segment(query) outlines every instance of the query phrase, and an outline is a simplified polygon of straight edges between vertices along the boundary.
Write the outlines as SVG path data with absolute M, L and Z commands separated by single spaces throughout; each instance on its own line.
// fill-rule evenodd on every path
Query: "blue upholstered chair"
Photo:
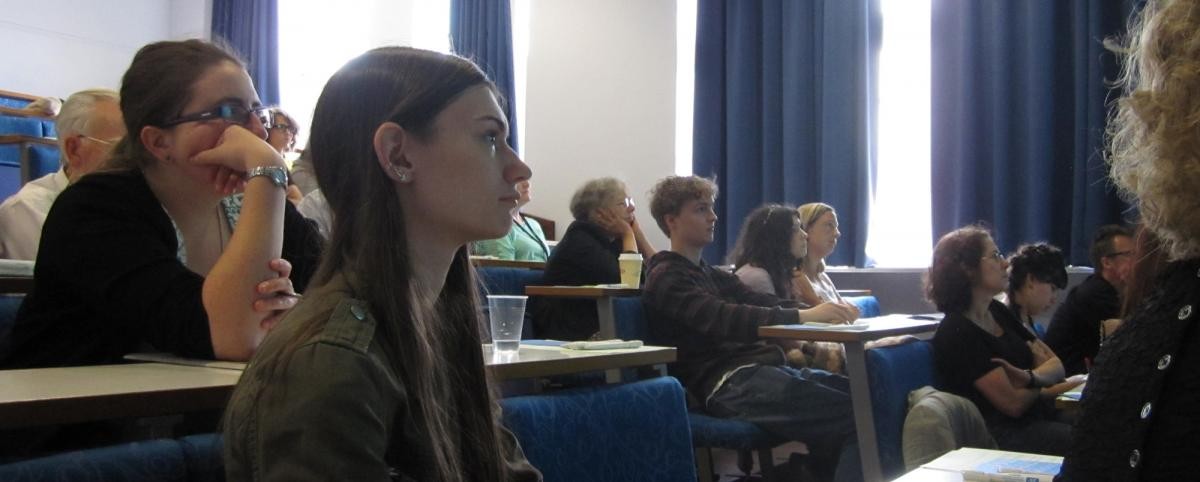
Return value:
M 225 478 L 225 473 L 223 457 L 223 440 L 220 434 L 211 433 L 187 436 L 178 440 L 183 451 L 189 482 L 223 482 Z
M 33 180 L 57 171 L 60 165 L 60 156 L 58 146 L 45 145 L 41 144 L 30 144 L 27 148 L 26 157 L 30 170 L 30 179 Z
M 0 135 L 21 135 L 35 137 L 44 137 L 45 131 L 44 123 L 42 118 L 0 114 Z
M 881 464 L 885 478 L 890 479 L 902 474 L 905 470 L 901 436 L 908 405 L 908 392 L 927 385 L 936 386 L 932 345 L 926 341 L 916 341 L 910 343 L 867 350 L 867 368 Z
M 543 473 L 547 482 L 633 481 L 694 482 L 696 478 L 684 391 L 676 378 L 660 377 L 626 384 L 590 387 L 531 396 L 514 397 L 501 400 L 504 424 L 515 434 L 530 462 Z
M 179 442 L 172 440 L 153 440 L 101 448 L 72 452 L 0 466 L 0 480 L 13 482 L 56 481 L 103 482 L 123 482 L 188 481 L 188 473 L 183 450 Z
M 502 267 L 483 267 L 477 269 L 482 307 L 486 316 L 488 312 L 486 301 L 486 294 L 507 295 L 524 295 L 526 286 L 541 284 L 544 274 L 542 270 Z M 536 338 L 531 321 L 530 312 L 527 308 L 522 331 L 522 339 Z
M 860 318 L 869 318 L 881 316 L 881 309 L 877 298 L 868 294 L 867 296 L 861 296 L 845 297 L 845 300 L 855 305 L 860 311 Z
M 165 439 L 138 442 L 66 453 L 4 465 L 0 465 L 0 480 L 11 482 L 68 481 L 91 482 L 138 482 L 142 481 L 221 482 L 225 479 L 220 435 L 216 434 L 192 435 L 178 440 Z
M 524 295 L 526 286 L 537 285 L 542 283 L 544 272 L 541 270 L 521 268 L 497 267 L 482 267 L 477 270 L 484 289 L 487 294 L 510 295 Z
M 0 294 L 0 356 L 8 351 L 9 335 L 15 322 L 16 314 L 23 300 L 24 295 L 16 294 Z

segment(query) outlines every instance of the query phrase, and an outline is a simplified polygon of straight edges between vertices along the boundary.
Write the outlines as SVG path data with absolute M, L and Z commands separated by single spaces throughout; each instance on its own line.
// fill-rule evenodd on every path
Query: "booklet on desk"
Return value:
M 1026 482 L 1050 482 L 1061 467 L 1062 457 L 1045 455 L 972 448 L 962 448 L 946 454 L 924 465 L 924 468 L 962 473 L 965 481 Z

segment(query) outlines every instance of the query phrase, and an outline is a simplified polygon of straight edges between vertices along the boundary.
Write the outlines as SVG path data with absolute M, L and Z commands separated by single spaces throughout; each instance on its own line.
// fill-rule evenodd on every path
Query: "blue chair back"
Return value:
M 60 166 L 60 156 L 58 147 L 40 144 L 31 144 L 28 148 L 27 154 L 30 170 L 30 179 L 36 179 L 46 175 L 57 171 Z
M 193 482 L 225 482 L 225 474 L 223 452 L 223 440 L 221 434 L 212 433 L 187 436 L 178 440 L 182 449 L 188 471 L 188 481 Z
M 865 296 L 845 297 L 845 300 L 855 305 L 860 311 L 860 317 L 863 318 L 881 317 L 881 309 L 877 298 L 869 295 Z
M 640 297 L 621 297 L 613 299 L 616 337 L 625 340 L 641 340 L 645 341 L 648 334 L 647 320 L 643 304 Z
M 21 135 L 33 137 L 45 137 L 45 129 L 44 119 L 36 117 L 30 117 L 0 114 L 0 135 Z
M 168 439 L 145 441 L 65 453 L 0 466 L 0 480 L 15 482 L 68 481 L 93 482 L 145 482 L 162 481 L 195 482 L 221 482 L 225 481 L 221 436 L 217 434 L 192 435 L 178 440 Z
M 511 295 L 524 295 L 526 286 L 543 284 L 544 271 L 535 269 L 500 267 L 482 267 L 477 269 L 484 294 Z
M 9 341 L 9 336 L 14 325 L 17 312 L 23 300 L 24 295 L 18 294 L 0 294 L 0 357 L 7 353 Z
M 866 362 L 872 401 L 872 405 L 881 463 L 885 478 L 889 480 L 905 472 L 901 438 L 907 409 L 909 391 L 928 385 L 936 385 L 932 345 L 925 340 L 910 343 L 867 350 Z
M 516 436 L 530 462 L 542 472 L 547 482 L 658 481 L 694 482 L 697 478 L 683 387 L 673 377 L 661 377 L 632 383 L 567 390 L 539 395 L 501 399 L 504 423 Z
M 103 482 L 137 482 L 172 481 L 185 482 L 189 480 L 184 454 L 179 442 L 172 440 L 152 440 L 108 447 L 72 452 L 0 466 L 0 480 L 13 482 L 56 481 Z

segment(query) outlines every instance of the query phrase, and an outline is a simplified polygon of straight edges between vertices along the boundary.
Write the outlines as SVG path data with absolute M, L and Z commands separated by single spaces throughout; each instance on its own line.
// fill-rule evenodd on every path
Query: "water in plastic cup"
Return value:
M 516 352 L 519 348 L 527 296 L 493 295 L 488 295 L 490 326 L 494 352 Z
M 618 259 L 621 279 L 621 283 L 630 288 L 639 288 L 641 279 L 641 271 L 643 259 L 642 255 L 638 253 L 621 253 Z

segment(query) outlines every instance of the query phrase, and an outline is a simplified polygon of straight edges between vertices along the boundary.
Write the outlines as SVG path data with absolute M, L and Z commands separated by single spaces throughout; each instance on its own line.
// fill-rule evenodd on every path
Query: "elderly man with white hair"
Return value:
M 0 259 L 32 260 L 36 258 L 42 225 L 55 199 L 70 183 L 101 166 L 113 147 L 126 132 L 119 104 L 118 92 L 107 89 L 90 89 L 75 93 L 64 102 L 56 120 L 61 166 L 58 171 L 27 183 L 15 194 L 0 204 Z

